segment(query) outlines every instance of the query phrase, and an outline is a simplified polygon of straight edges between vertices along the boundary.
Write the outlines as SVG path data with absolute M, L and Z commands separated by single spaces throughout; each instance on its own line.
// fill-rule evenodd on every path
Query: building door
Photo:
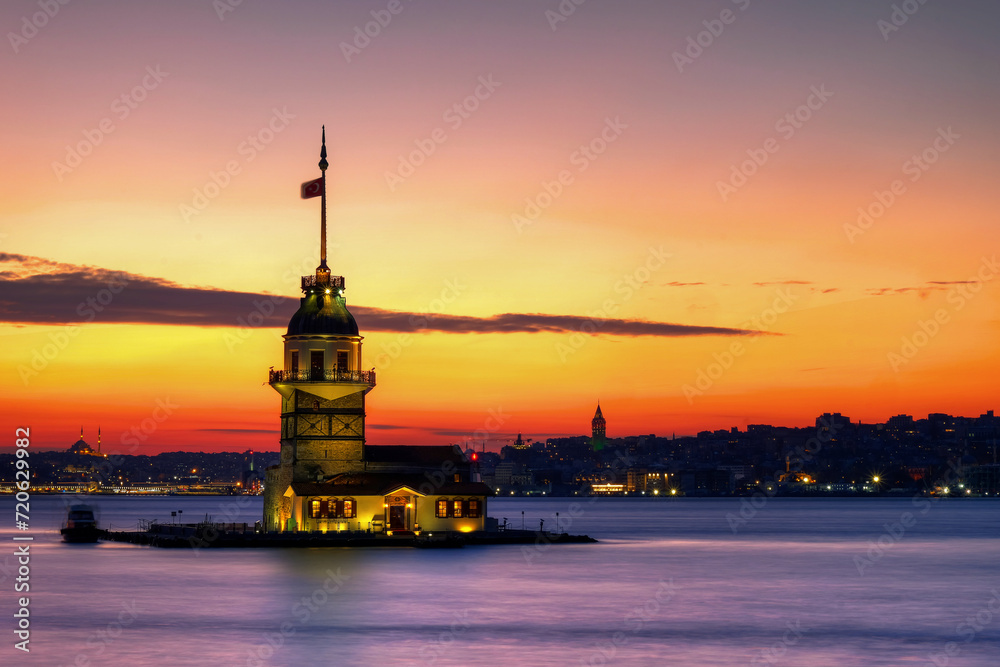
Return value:
M 319 381 L 323 380 L 324 360 L 324 352 L 321 350 L 313 350 L 311 353 L 311 379 L 314 381 Z
M 339 373 L 346 373 L 348 370 L 348 352 L 344 351 L 337 351 L 337 369 Z
M 401 531 L 406 530 L 406 506 L 401 504 L 399 505 L 391 505 L 389 508 L 389 530 L 396 531 Z

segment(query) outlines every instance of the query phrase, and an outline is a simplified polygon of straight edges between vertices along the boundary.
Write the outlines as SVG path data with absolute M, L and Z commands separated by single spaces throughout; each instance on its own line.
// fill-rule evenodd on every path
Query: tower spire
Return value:
M 322 173 L 321 232 L 321 256 L 320 269 L 328 269 L 327 264 L 327 231 L 326 208 L 327 199 L 326 192 L 326 171 L 328 167 L 327 154 L 325 143 L 325 125 L 322 126 L 322 140 L 320 158 L 318 165 Z

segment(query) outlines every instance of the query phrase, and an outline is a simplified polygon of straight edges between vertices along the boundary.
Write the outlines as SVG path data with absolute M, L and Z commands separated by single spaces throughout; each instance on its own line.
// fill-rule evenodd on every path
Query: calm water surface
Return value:
M 556 511 L 570 532 L 591 534 L 600 544 L 424 550 L 407 549 L 163 550 L 113 543 L 69 546 L 58 541 L 66 498 L 39 495 L 32 499 L 31 654 L 13 650 L 13 498 L 1 498 L 0 613 L 5 619 L 0 664 L 9 665 L 706 665 L 866 666 L 897 665 L 1000 666 L 1000 503 L 989 499 L 915 503 L 909 499 L 770 499 L 733 532 L 730 520 L 740 512 L 740 499 L 584 499 L 495 499 L 489 513 L 520 528 L 523 510 L 526 527 L 554 527 Z M 102 527 L 133 528 L 140 517 L 169 521 L 171 510 L 183 510 L 184 521 L 238 514 L 235 520 L 253 522 L 261 513 L 261 498 L 91 498 L 86 501 L 99 507 Z

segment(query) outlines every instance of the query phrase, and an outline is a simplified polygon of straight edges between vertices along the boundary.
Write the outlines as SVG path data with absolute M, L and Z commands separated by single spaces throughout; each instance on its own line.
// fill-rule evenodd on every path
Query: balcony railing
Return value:
M 344 289 L 345 285 L 345 280 L 343 276 L 329 276 L 329 284 L 327 285 L 322 278 L 318 279 L 316 274 L 301 276 L 301 288 L 305 290 L 316 287 L 329 287 L 333 289 Z
M 372 385 L 376 384 L 376 371 L 353 371 L 324 369 L 320 370 L 281 371 L 269 370 L 269 384 L 296 382 L 334 382 Z

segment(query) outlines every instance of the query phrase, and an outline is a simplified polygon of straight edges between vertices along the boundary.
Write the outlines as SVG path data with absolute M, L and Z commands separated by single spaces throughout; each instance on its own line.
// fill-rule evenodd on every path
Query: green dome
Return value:
M 300 299 L 300 307 L 290 320 L 287 331 L 287 335 L 310 335 L 317 334 L 359 336 L 358 326 L 354 318 L 346 307 L 346 302 L 343 296 L 333 294 L 315 293 L 310 293 Z

